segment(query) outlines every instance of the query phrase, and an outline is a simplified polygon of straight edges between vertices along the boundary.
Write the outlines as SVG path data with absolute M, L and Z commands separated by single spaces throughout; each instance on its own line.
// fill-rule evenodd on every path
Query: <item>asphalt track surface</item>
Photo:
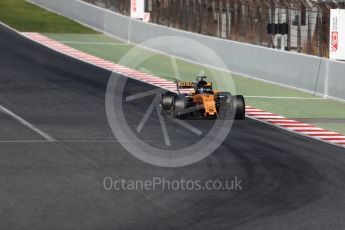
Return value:
M 109 126 L 105 110 L 105 91 L 111 73 L 59 54 L 19 36 L 6 28 L 0 26 L 0 104 L 58 141 L 51 143 L 6 113 L 0 113 L 0 229 L 256 229 L 314 229 L 345 229 L 345 149 L 303 137 L 250 119 L 235 122 L 230 134 L 218 150 L 204 160 L 186 167 L 169 169 L 149 165 L 133 157 L 117 142 Z M 159 189 L 152 191 L 106 191 L 101 184 L 106 176 L 130 179 L 148 179 L 159 176 L 172 180 L 182 178 L 207 180 L 211 179 L 224 180 L 238 176 L 243 182 L 241 191 L 222 191 L 170 191 Z M 160 129 L 152 122 L 156 119 L 153 115 L 145 130 L 158 142 Z M 181 132 L 175 142 L 192 140 L 189 132 Z M 140 116 L 145 109 L 135 104 L 130 117 Z M 140 88 L 151 88 L 143 83 L 133 82 Z

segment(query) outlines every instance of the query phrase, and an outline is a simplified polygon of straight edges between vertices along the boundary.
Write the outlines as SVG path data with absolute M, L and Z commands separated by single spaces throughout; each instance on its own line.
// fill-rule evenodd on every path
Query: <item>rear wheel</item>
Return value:
M 173 109 L 174 103 L 175 94 L 174 93 L 168 92 L 169 93 L 162 94 L 161 99 L 161 106 L 162 110 L 169 111 L 171 111 Z
M 185 96 L 181 95 L 175 95 L 174 100 L 174 107 L 173 112 L 174 116 L 178 117 L 179 118 L 184 118 L 185 115 L 187 115 L 185 110 L 187 106 L 187 100 Z

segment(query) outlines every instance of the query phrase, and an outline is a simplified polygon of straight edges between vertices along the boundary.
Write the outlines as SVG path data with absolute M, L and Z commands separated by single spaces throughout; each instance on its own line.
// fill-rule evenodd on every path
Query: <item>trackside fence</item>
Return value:
M 150 23 L 146 23 L 138 20 L 133 20 L 127 17 L 109 10 L 78 0 L 31 0 L 31 2 L 104 32 L 126 41 L 133 43 L 139 44 L 158 37 L 171 36 L 186 38 L 200 43 L 208 47 L 216 53 L 223 61 L 229 71 L 249 77 L 258 79 L 298 89 L 319 95 L 335 99 L 345 100 L 345 62 L 335 61 L 319 57 L 300 54 L 277 50 L 203 35 L 188 32 Z M 181 58 L 187 58 L 197 54 L 190 53 L 186 56 L 181 56 L 179 53 L 178 39 L 170 45 L 172 46 L 148 47 L 158 49 L 158 51 L 177 56 Z M 212 66 L 216 68 L 220 68 L 223 66 Z M 206 61 L 202 64 L 208 65 Z M 184 44 L 185 48 L 189 44 Z

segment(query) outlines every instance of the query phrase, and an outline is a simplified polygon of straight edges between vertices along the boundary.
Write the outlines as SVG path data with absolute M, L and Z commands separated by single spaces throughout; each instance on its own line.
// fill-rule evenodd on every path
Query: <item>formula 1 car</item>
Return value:
M 243 96 L 241 95 L 232 96 L 230 92 L 220 92 L 214 89 L 213 91 L 212 82 L 207 82 L 204 80 L 208 77 L 203 76 L 201 77 L 197 77 L 196 82 L 177 82 L 177 92 L 179 93 L 168 92 L 161 95 L 160 109 L 162 115 L 170 115 L 179 118 L 185 118 L 189 116 L 193 117 L 206 118 L 233 119 L 245 119 L 245 101 Z M 193 88 L 189 93 L 181 93 L 180 91 L 188 88 Z

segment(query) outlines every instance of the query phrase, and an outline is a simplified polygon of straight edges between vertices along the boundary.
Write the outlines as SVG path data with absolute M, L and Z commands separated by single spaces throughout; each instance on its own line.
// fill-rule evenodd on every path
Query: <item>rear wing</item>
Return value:
M 177 82 L 177 87 L 182 89 L 183 88 L 193 88 L 197 85 L 196 84 L 195 82 L 179 82 L 178 84 Z
M 180 88 L 193 88 L 198 84 L 194 82 L 179 82 L 178 84 L 177 82 L 177 87 Z M 212 82 L 206 82 L 205 88 L 206 87 L 212 87 Z
M 193 92 L 194 88 L 195 88 L 196 84 L 195 82 L 178 82 L 177 85 L 177 91 L 181 94 L 187 94 L 191 92 Z

